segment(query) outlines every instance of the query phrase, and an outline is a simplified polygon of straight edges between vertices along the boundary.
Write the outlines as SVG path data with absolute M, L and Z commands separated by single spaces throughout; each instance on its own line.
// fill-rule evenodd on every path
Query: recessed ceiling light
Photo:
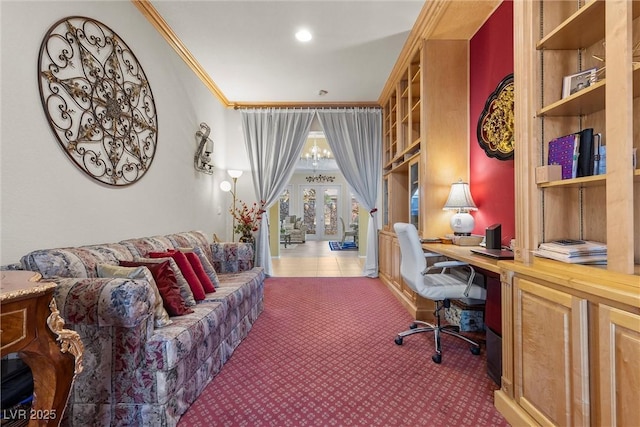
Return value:
M 305 29 L 300 29 L 295 35 L 296 39 L 302 42 L 307 42 L 311 40 L 312 39 L 312 35 L 309 31 Z

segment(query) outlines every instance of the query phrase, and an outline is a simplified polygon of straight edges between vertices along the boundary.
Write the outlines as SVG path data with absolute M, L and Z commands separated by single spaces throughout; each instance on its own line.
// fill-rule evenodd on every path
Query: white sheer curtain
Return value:
M 371 218 L 368 225 L 366 259 L 363 274 L 368 277 L 378 277 L 378 254 L 376 206 L 381 168 L 382 143 L 381 138 L 382 132 L 381 128 L 382 124 L 381 111 L 375 108 L 350 108 L 342 109 L 317 110 L 318 117 L 327 138 L 328 143 L 335 156 L 338 167 L 353 191 L 358 201 L 369 211 Z
M 263 109 L 245 109 L 241 111 L 244 137 L 252 172 L 255 191 L 259 200 L 264 201 L 267 211 L 263 214 L 262 225 L 259 230 L 256 242 L 256 265 L 264 267 L 266 275 L 271 276 L 273 270 L 268 235 L 268 227 L 269 221 L 268 208 L 278 201 L 295 170 L 296 164 L 308 135 L 315 110 L 307 109 L 267 108 Z

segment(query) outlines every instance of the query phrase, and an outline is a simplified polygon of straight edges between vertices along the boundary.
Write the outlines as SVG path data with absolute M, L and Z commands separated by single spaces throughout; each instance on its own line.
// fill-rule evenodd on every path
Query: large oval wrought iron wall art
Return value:
M 479 145 L 482 147 L 488 157 L 493 157 L 499 160 L 508 160 L 514 158 L 514 79 L 513 74 L 509 74 L 501 81 L 495 90 L 489 97 L 486 102 L 477 124 L 477 136 Z
M 107 26 L 91 18 L 72 16 L 61 19 L 50 28 L 42 41 L 38 61 L 39 87 L 43 108 L 50 125 L 64 151 L 77 166 L 93 179 L 110 186 L 127 186 L 139 180 L 149 169 L 156 151 L 158 130 L 156 110 L 152 92 L 145 73 L 132 51 L 120 37 Z

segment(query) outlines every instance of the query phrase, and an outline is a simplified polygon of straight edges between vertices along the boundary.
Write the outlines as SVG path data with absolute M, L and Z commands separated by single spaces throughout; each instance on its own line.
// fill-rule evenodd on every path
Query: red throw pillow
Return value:
M 205 293 L 204 288 L 189 261 L 186 257 L 184 253 L 176 250 L 170 250 L 166 252 L 151 252 L 147 255 L 151 258 L 158 258 L 169 257 L 173 258 L 187 281 L 196 301 L 200 301 L 205 299 Z
M 206 272 L 199 258 L 196 253 L 192 252 L 182 252 L 186 257 L 190 263 L 194 271 L 201 283 L 205 292 L 210 293 L 215 292 L 215 287 Z
M 170 267 L 169 261 L 165 261 L 161 263 L 157 263 L 134 261 L 118 261 L 121 266 L 129 267 L 146 266 L 151 272 L 163 300 L 163 306 L 171 316 L 178 316 L 194 312 L 193 310 L 185 305 L 185 301 L 182 297 L 174 274 Z

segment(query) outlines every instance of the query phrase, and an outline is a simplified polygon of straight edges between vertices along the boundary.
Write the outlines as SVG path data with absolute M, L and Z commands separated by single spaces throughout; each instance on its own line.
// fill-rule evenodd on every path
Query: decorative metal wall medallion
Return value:
M 513 74 L 509 74 L 500 83 L 496 89 L 488 98 L 478 121 L 477 130 L 477 134 L 478 142 L 484 150 L 488 157 L 494 157 L 500 160 L 505 160 L 512 159 L 514 154 L 514 85 Z
M 130 185 L 140 179 L 148 170 L 155 154 L 157 141 L 157 120 L 155 104 L 149 83 L 141 66 L 131 50 L 118 35 L 105 25 L 91 18 L 73 16 L 61 19 L 50 28 L 42 42 L 38 59 L 40 95 L 45 114 L 54 133 L 69 158 L 82 170 L 92 178 L 107 185 L 118 186 Z

